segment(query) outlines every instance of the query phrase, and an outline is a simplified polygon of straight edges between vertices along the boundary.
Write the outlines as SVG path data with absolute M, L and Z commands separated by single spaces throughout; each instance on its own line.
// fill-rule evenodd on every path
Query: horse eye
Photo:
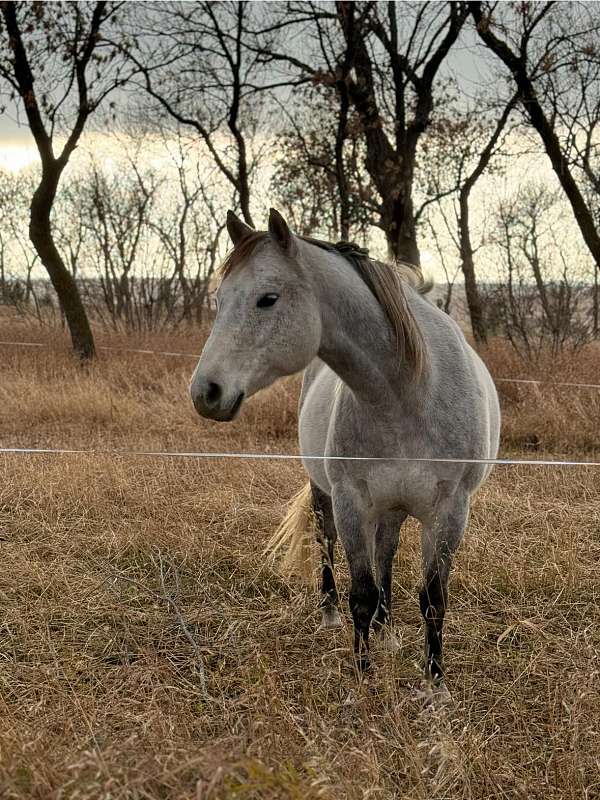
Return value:
M 265 308 L 273 306 L 278 299 L 279 295 L 275 293 L 269 293 L 262 296 L 257 302 L 257 308 Z

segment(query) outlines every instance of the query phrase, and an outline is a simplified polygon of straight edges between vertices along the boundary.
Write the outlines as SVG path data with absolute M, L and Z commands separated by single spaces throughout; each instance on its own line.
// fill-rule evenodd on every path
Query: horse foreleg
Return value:
M 372 557 L 374 542 L 375 525 L 369 520 L 368 501 L 358 487 L 338 484 L 333 487 L 332 500 L 335 523 L 346 554 L 351 578 L 351 585 L 349 603 L 354 623 L 354 652 L 358 667 L 362 671 L 369 666 L 368 653 L 369 628 L 379 602 L 379 590 L 374 580 L 372 568 Z
M 401 526 L 408 516 L 406 512 L 396 512 L 381 520 L 377 526 L 376 533 L 375 556 L 376 574 L 380 592 L 379 603 L 373 622 L 374 628 L 380 631 L 391 629 L 392 619 L 392 573 L 393 559 L 397 550 Z
M 425 676 L 435 684 L 441 684 L 444 676 L 443 661 L 443 630 L 444 618 L 448 600 L 448 581 L 453 556 L 461 541 L 467 522 L 469 507 L 468 497 L 460 495 L 445 500 L 437 506 L 431 521 L 424 523 L 422 534 L 422 557 L 424 582 L 419 595 L 420 607 L 425 623 Z

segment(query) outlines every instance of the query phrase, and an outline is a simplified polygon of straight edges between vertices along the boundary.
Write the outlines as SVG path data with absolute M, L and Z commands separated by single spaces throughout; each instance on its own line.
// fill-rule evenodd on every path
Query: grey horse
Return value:
M 333 568 L 333 549 L 338 533 L 348 561 L 351 580 L 349 602 L 354 624 L 354 649 L 359 668 L 368 667 L 369 628 L 383 632 L 391 629 L 392 564 L 402 524 L 409 515 L 422 522 L 423 583 L 419 598 L 425 625 L 426 676 L 437 685 L 443 682 L 442 634 L 451 561 L 467 525 L 471 496 L 491 472 L 489 464 L 459 461 L 495 459 L 499 443 L 500 411 L 494 383 L 484 364 L 465 339 L 457 323 L 427 300 L 422 277 L 416 269 L 381 264 L 353 246 L 330 244 L 294 235 L 281 215 L 272 208 L 267 232 L 254 231 L 229 211 L 227 225 L 234 247 L 222 267 L 216 319 L 190 383 L 191 398 L 199 415 L 224 422 L 236 417 L 244 400 L 281 377 L 305 370 L 300 402 L 299 440 L 309 481 L 304 490 L 298 494 L 274 542 L 293 542 L 306 532 L 307 509 L 314 511 L 322 550 L 321 608 L 324 627 L 341 624 Z

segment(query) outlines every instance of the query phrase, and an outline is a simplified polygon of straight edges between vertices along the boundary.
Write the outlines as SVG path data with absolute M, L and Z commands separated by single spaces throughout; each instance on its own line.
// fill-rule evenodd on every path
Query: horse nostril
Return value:
M 221 388 L 218 384 L 211 382 L 208 386 L 205 397 L 207 405 L 213 406 L 218 402 L 221 397 L 222 392 Z

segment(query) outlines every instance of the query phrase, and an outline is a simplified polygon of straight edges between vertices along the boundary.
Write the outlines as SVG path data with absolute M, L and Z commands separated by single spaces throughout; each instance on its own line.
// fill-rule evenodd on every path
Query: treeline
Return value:
M 210 280 L 219 260 L 225 210 L 214 206 L 217 191 L 209 171 L 199 162 L 194 142 L 170 135 L 168 140 L 120 135 L 101 137 L 100 142 L 83 151 L 59 187 L 53 204 L 52 235 L 67 271 L 76 284 L 88 317 L 113 329 L 150 330 L 200 321 L 209 301 Z M 30 199 L 39 180 L 39 171 L 34 167 L 16 174 L 0 173 L 0 200 L 5 210 L 0 231 L 0 301 L 42 321 L 64 313 L 59 303 L 54 301 L 26 223 Z
M 448 277 L 447 307 L 457 274 L 462 277 L 474 339 L 483 344 L 491 333 L 504 333 L 522 353 L 533 358 L 542 346 L 575 347 L 599 335 L 600 165 L 597 128 L 600 117 L 599 46 L 600 9 L 594 3 L 362 2 L 1 3 L 0 80 L 9 113 L 15 103 L 29 126 L 40 155 L 41 169 L 12 183 L 4 176 L 1 254 L 15 253 L 17 224 L 6 221 L 18 211 L 29 218 L 27 265 L 38 260 L 48 273 L 79 355 L 94 356 L 90 313 L 110 324 L 142 327 L 198 320 L 206 301 L 210 274 L 218 260 L 225 208 L 231 204 L 251 226 L 270 202 L 285 210 L 298 232 L 336 239 L 381 240 L 389 256 L 419 264 L 424 240 L 433 248 Z M 83 135 L 90 127 L 124 127 L 142 142 L 162 135 L 173 159 L 169 182 L 140 149 L 126 156 L 116 172 L 91 159 L 86 170 L 64 176 Z M 491 203 L 481 194 L 482 177 L 511 175 L 511 163 L 525 164 L 521 182 Z M 35 282 L 11 277 L 3 259 L 0 276 L 3 295 L 35 308 Z M 533 174 L 543 156 L 556 176 L 550 183 Z

